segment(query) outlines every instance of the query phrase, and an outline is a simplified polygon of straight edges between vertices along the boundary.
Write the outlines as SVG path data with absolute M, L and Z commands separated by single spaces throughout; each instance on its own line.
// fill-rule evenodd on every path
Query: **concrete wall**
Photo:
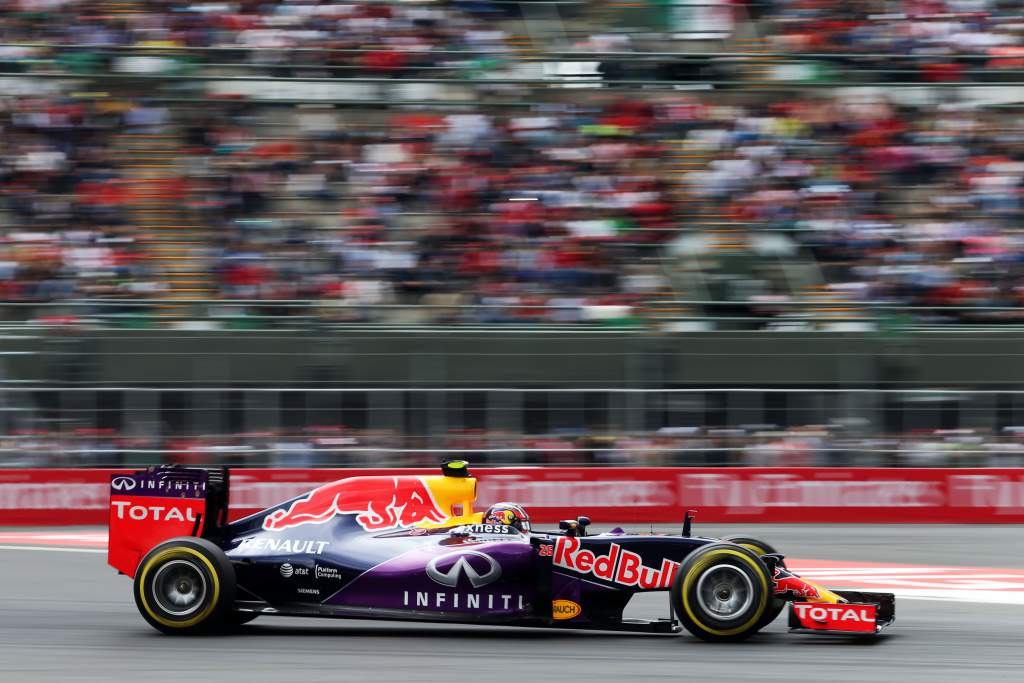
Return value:
M 415 386 L 532 386 L 555 387 L 764 386 L 785 385 L 852 386 L 883 382 L 937 386 L 1002 386 L 1008 388 L 1024 385 L 1024 335 L 1017 332 L 971 333 L 921 333 L 896 340 L 876 335 L 829 333 L 702 333 L 668 334 L 584 331 L 576 333 L 512 332 L 497 328 L 492 331 L 403 332 L 397 331 L 364 331 L 323 334 L 305 333 L 122 331 L 67 332 L 54 330 L 37 336 L 11 334 L 0 339 L 5 378 L 9 380 L 34 380 L 44 384 L 168 385 Z

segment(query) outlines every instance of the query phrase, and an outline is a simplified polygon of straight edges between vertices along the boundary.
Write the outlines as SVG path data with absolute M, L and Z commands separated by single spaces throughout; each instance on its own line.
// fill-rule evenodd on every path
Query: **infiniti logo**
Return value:
M 497 581 L 501 575 L 501 568 L 497 561 L 489 555 L 476 551 L 459 551 L 434 558 L 427 564 L 426 571 L 428 577 L 437 583 L 451 587 L 456 587 L 461 576 L 466 576 L 473 588 L 478 588 Z M 446 570 L 441 568 L 447 566 Z
M 114 490 L 121 491 L 129 491 L 134 489 L 136 485 L 136 481 L 130 477 L 124 476 L 116 477 L 111 480 L 111 485 Z

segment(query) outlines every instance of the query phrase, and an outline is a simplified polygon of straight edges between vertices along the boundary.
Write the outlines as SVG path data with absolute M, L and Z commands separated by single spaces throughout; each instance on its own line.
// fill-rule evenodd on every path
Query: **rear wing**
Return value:
M 109 527 L 108 563 L 120 572 L 133 577 L 141 558 L 153 547 L 170 538 L 181 536 L 198 536 L 215 540 L 227 520 L 229 489 L 229 473 L 227 468 L 196 468 L 171 465 L 153 467 L 130 474 L 120 474 L 111 476 Z

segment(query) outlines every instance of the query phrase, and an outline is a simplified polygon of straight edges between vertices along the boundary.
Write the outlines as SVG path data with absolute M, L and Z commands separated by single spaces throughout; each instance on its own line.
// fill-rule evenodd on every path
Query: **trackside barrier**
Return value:
M 685 509 L 697 508 L 699 521 L 709 523 L 1024 523 L 1024 469 L 728 468 L 473 468 L 479 482 L 478 510 L 499 499 L 527 505 L 533 519 L 544 524 L 586 513 L 596 522 L 645 523 L 681 522 Z M 110 475 L 127 471 L 110 469 L 0 469 L 0 525 L 49 525 L 106 524 Z M 237 518 L 300 495 L 319 484 L 351 475 L 437 473 L 426 469 L 238 469 L 231 472 L 231 518 Z

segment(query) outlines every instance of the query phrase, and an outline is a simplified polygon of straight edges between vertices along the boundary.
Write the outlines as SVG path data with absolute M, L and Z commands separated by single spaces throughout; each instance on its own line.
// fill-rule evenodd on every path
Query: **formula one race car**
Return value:
M 342 479 L 233 523 L 227 521 L 228 470 L 162 466 L 111 478 L 109 564 L 134 579 L 134 596 L 141 614 L 152 626 L 166 633 L 206 632 L 237 626 L 264 614 L 428 621 L 674 633 L 682 626 L 705 641 L 746 639 L 774 620 L 789 602 L 791 630 L 816 633 L 875 634 L 894 620 L 893 595 L 828 590 L 787 572 L 783 557 L 763 541 L 749 537 L 703 538 L 690 535 L 691 517 L 687 511 L 681 535 L 633 535 L 619 529 L 589 536 L 586 516 L 561 522 L 557 531 L 532 530 L 526 511 L 516 504 L 496 504 L 486 512 L 473 512 L 477 485 L 463 461 L 449 461 L 438 475 L 365 476 Z M 641 620 L 623 618 L 623 610 L 635 592 L 669 591 L 673 619 Z

